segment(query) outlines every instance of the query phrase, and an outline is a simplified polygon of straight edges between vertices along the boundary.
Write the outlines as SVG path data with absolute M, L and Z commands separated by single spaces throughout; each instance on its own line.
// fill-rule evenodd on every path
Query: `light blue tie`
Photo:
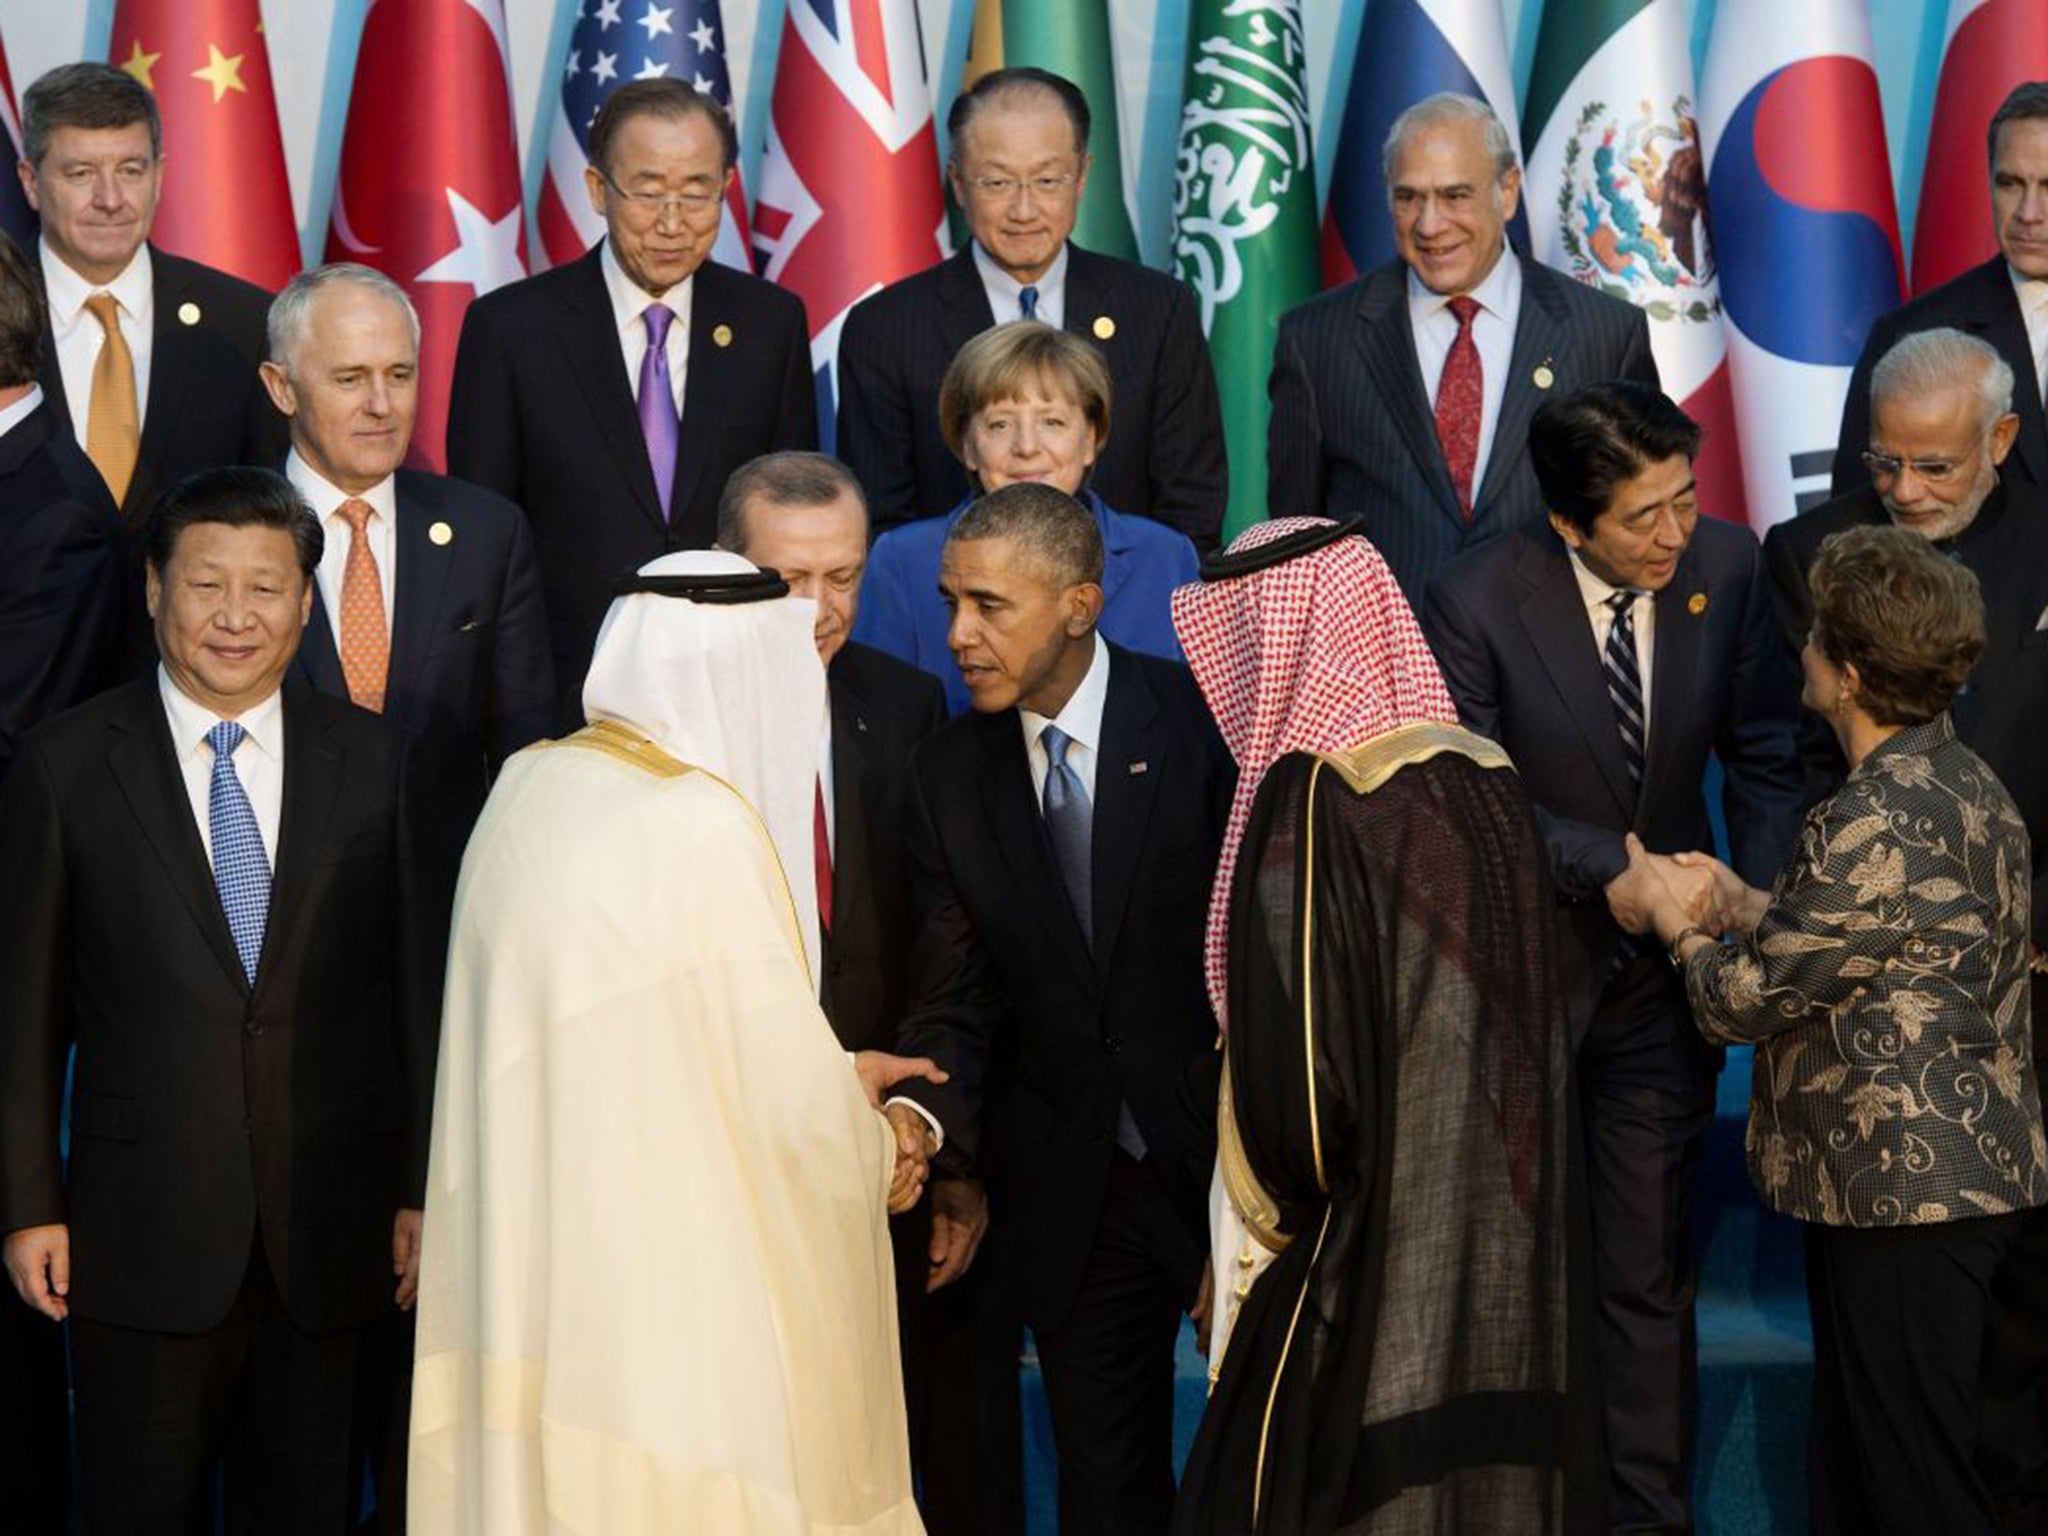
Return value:
M 254 985 L 264 939 L 271 872 L 256 816 L 234 766 L 233 755 L 247 734 L 238 722 L 224 721 L 216 724 L 206 735 L 214 754 L 209 790 L 209 825 L 215 878 L 230 930 L 247 979 Z
M 1060 871 L 1083 934 L 1092 944 L 1091 895 L 1092 806 L 1076 771 L 1065 761 L 1072 740 L 1054 724 L 1046 724 L 1039 737 L 1048 758 L 1048 771 L 1043 791 L 1042 811 Z
M 1084 935 L 1092 949 L 1092 805 L 1076 771 L 1066 760 L 1071 739 L 1054 724 L 1046 725 L 1039 736 L 1049 761 L 1042 802 L 1043 815 L 1064 884 Z M 1120 1103 L 1116 1138 L 1119 1146 L 1135 1160 L 1144 1158 L 1146 1143 L 1126 1103 Z
M 1039 297 L 1039 291 L 1035 285 L 1028 285 L 1021 288 L 1019 295 L 1020 317 L 1025 320 L 1033 320 L 1037 318 L 1037 309 Z

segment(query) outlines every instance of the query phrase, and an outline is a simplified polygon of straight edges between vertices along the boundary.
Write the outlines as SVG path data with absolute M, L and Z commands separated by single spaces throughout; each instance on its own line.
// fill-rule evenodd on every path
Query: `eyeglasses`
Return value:
M 675 211 L 686 217 L 698 217 L 719 205 L 723 197 L 723 188 L 696 188 L 678 193 L 648 193 L 629 191 L 621 187 L 603 169 L 598 169 L 599 175 L 611 192 L 637 213 L 653 219 L 668 211 Z
M 1061 195 L 1074 186 L 1078 178 L 1073 172 L 1061 175 L 1047 175 L 1021 179 L 1003 176 L 988 176 L 968 178 L 965 183 L 978 197 L 995 202 L 1009 202 L 1021 188 L 1037 199 L 1050 199 Z
M 1859 457 L 1875 480 L 1894 480 L 1903 470 L 1910 468 L 1916 478 L 1930 486 L 1943 486 L 1955 479 L 1968 465 L 1986 434 L 1980 432 L 1974 440 L 1967 454 L 1959 458 L 1903 459 L 1866 450 Z

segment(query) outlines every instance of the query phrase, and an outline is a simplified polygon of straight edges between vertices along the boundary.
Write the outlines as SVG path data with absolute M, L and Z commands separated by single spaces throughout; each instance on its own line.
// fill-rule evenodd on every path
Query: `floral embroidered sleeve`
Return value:
M 1938 778 L 1927 754 L 1904 752 L 1879 756 L 1807 817 L 1796 852 L 1779 876 L 1762 921 L 1738 943 L 1700 950 L 1686 967 L 1689 998 L 1702 1034 L 1722 1043 L 1753 1041 L 1856 1010 L 1877 1028 L 1915 1039 L 1953 1007 L 1982 1008 L 1957 983 L 1964 977 L 1986 975 L 1986 954 L 2017 891 L 1999 802 L 1985 795 L 1982 770 Z

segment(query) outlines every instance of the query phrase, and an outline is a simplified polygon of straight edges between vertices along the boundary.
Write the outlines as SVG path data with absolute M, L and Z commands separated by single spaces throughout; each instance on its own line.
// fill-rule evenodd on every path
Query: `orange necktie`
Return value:
M 361 707 L 380 713 L 384 706 L 389 657 L 389 639 L 379 570 L 366 536 L 366 524 L 374 509 L 361 499 L 345 500 L 337 510 L 352 532 L 343 575 L 338 649 L 350 699 Z
M 139 446 L 139 416 L 133 358 L 119 324 L 119 304 L 113 295 L 103 292 L 89 296 L 84 304 L 103 328 L 104 339 L 93 366 L 88 407 L 86 453 L 104 479 L 117 506 L 124 500 L 136 465 Z

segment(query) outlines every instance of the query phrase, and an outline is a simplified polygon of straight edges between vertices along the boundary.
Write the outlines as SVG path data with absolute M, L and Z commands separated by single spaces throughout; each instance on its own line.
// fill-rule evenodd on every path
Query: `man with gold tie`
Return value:
M 48 307 L 40 382 L 47 398 L 99 469 L 126 523 L 134 531 L 162 492 L 192 472 L 233 463 L 275 464 L 285 452 L 285 426 L 258 382 L 267 294 L 239 278 L 159 250 L 147 243 L 163 181 L 162 129 L 155 97 L 139 80 L 108 64 L 78 63 L 56 67 L 33 82 L 22 97 L 24 156 L 17 169 L 28 199 L 40 217 L 40 267 Z M 154 660 L 146 631 L 137 625 L 129 648 L 135 659 Z

